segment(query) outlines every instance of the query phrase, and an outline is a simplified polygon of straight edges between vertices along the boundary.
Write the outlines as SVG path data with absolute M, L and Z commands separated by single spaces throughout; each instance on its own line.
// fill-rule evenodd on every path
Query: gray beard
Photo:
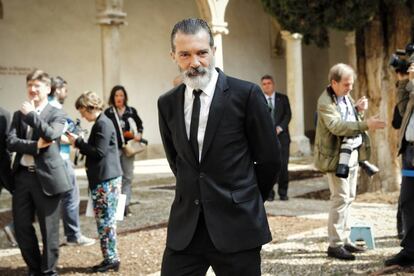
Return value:
M 191 70 L 180 71 L 183 81 L 183 83 L 190 87 L 194 89 L 205 89 L 212 77 L 213 70 L 215 70 L 214 60 L 207 68 L 203 67 L 199 67 L 197 70 L 193 69 L 193 71 L 197 71 L 202 74 L 195 76 L 190 76 L 190 74 Z

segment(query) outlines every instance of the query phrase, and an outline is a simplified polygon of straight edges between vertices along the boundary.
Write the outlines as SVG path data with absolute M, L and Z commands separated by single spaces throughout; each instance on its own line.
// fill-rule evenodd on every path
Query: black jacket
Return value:
M 160 132 L 169 164 L 176 177 L 176 191 L 170 214 L 167 238 L 167 246 L 175 250 L 182 250 L 190 243 L 197 225 L 199 214 L 202 207 L 207 229 L 216 248 L 223 252 L 236 252 L 257 247 L 270 241 L 271 237 L 263 202 L 271 190 L 280 167 L 279 143 L 269 115 L 266 101 L 258 85 L 229 77 L 219 70 L 219 75 L 209 114 L 203 145 L 200 164 L 196 159 L 186 135 L 183 110 L 185 85 L 180 85 L 160 97 L 158 103 Z
M 80 137 L 76 140 L 75 145 L 86 158 L 85 165 L 90 189 L 94 189 L 96 185 L 105 181 L 122 175 L 122 172 L 117 144 L 115 129 L 113 124 L 109 118 L 102 112 L 92 127 L 88 142 L 86 142 Z
M 134 120 L 137 127 L 137 131 L 141 133 L 143 132 L 143 124 L 141 118 L 139 117 L 137 112 L 135 108 L 128 106 L 127 105 L 124 114 L 119 118 L 121 122 L 121 128 L 123 132 L 132 130 L 129 124 L 128 119 L 131 118 Z M 121 138 L 120 127 L 119 127 L 115 116 L 114 109 L 113 107 L 108 107 L 105 111 L 105 115 L 113 122 L 116 131 L 118 144 L 118 148 L 122 148 L 123 147 Z M 125 143 L 129 140 L 132 138 L 128 138 L 124 137 Z
M 8 190 L 11 191 L 12 184 L 12 180 L 10 164 L 11 161 L 10 154 L 7 149 L 7 136 L 9 131 L 10 125 L 10 113 L 4 109 L 0 107 L 0 186 L 2 186 Z

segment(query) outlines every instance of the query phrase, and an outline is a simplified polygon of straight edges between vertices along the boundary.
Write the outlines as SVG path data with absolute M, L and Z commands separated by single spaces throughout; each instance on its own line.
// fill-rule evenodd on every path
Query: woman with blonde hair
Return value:
M 119 158 L 116 133 L 113 123 L 103 112 L 103 101 L 99 98 L 97 94 L 91 91 L 86 91 L 76 101 L 75 106 L 83 118 L 90 122 L 94 122 L 88 141 L 86 142 L 80 137 L 72 133 L 67 133 L 69 139 L 74 146 L 79 148 L 80 152 L 86 156 L 86 161 L 85 165 L 90 189 L 100 242 L 102 253 L 105 260 L 92 268 L 94 272 L 105 272 L 109 270 L 119 271 L 120 262 L 116 246 L 117 242 L 116 237 L 116 222 L 115 217 L 122 177 L 122 171 Z

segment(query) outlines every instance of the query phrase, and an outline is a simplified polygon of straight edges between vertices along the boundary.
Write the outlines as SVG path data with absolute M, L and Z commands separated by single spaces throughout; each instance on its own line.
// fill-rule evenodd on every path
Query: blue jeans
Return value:
M 76 242 L 80 238 L 81 234 L 80 230 L 79 209 L 79 204 L 80 200 L 79 193 L 79 188 L 76 182 L 76 178 L 74 170 L 71 161 L 68 159 L 63 161 L 65 161 L 65 165 L 73 188 L 62 195 L 61 207 L 62 209 L 62 216 L 64 231 L 64 233 L 68 242 Z

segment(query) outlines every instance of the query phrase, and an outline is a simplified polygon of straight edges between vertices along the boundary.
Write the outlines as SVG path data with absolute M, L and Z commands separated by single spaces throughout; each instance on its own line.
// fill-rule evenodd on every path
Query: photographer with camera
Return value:
M 94 244 L 95 240 L 87 237 L 82 234 L 80 229 L 79 208 L 80 200 L 79 189 L 72 163 L 70 159 L 70 142 L 66 135 L 62 135 L 60 142 L 60 154 L 65 163 L 65 167 L 71 182 L 72 189 L 62 194 L 62 202 L 61 209 L 65 240 L 64 244 L 69 245 L 89 246 Z M 50 104 L 61 110 L 68 94 L 67 83 L 62 77 L 58 76 L 51 79 L 51 92 L 48 99 Z M 74 132 L 75 127 L 73 121 L 68 118 L 66 120 L 65 131 Z
M 400 252 L 385 261 L 385 266 L 398 265 L 404 267 L 414 265 L 414 218 L 412 214 L 414 213 L 414 111 L 414 59 L 413 55 L 414 51 L 414 44 L 411 43 L 406 46 L 405 54 L 409 57 L 407 61 L 401 60 L 395 65 L 391 59 L 391 65 L 398 68 L 405 64 L 408 69 L 408 79 L 406 74 L 397 72 L 398 79 L 397 88 L 397 105 L 398 115 L 402 116 L 402 121 L 399 130 L 399 135 L 398 154 L 402 154 L 402 179 L 399 202 L 399 206 L 401 214 L 402 226 L 402 238 L 401 245 L 403 248 Z M 396 56 L 393 56 L 394 60 Z
M 329 257 L 346 260 L 355 260 L 354 253 L 363 252 L 364 248 L 353 245 L 349 238 L 350 229 L 349 220 L 349 213 L 350 207 L 356 195 L 356 191 L 359 161 L 369 160 L 370 154 L 370 141 L 366 131 L 385 128 L 385 122 L 376 116 L 371 117 L 362 122 L 364 112 L 368 107 L 368 101 L 364 96 L 355 103 L 349 95 L 353 87 L 356 72 L 348 65 L 339 62 L 331 68 L 328 76 L 330 84 L 322 93 L 318 100 L 317 109 L 318 117 L 317 122 L 314 153 L 315 159 L 315 166 L 321 171 L 327 173 L 331 195 L 331 204 L 329 213 L 328 230 L 329 246 L 327 252 Z M 340 161 L 341 146 L 345 137 L 349 150 L 349 158 L 348 163 L 349 169 L 348 176 L 344 178 L 336 176 L 338 165 Z

